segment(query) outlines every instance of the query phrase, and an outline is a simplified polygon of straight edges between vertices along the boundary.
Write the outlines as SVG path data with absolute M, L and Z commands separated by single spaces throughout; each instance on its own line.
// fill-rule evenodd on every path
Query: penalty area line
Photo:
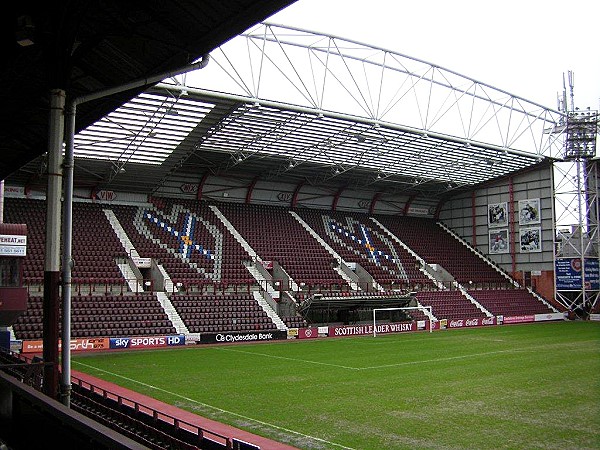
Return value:
M 563 347 L 570 348 L 574 345 L 571 343 L 557 343 L 555 344 L 550 344 L 535 346 L 515 348 L 494 351 L 468 354 L 454 356 L 423 360 L 408 361 L 390 364 L 357 368 L 357 370 L 368 370 L 384 368 L 395 367 L 419 364 L 433 363 L 463 359 L 491 355 L 509 353 L 523 353 L 548 349 L 552 347 Z
M 270 428 L 288 433 L 336 447 L 337 448 L 349 450 L 356 450 L 356 449 L 339 444 L 282 427 L 262 421 L 230 411 L 201 402 L 167 390 L 162 388 L 127 377 L 121 375 L 113 372 L 98 368 L 94 366 L 77 361 L 75 363 L 110 375 L 119 378 L 126 380 L 130 382 L 144 386 L 148 388 L 168 394 L 186 401 L 192 403 L 226 414 L 259 424 Z
M 252 352 L 227 348 L 214 348 L 217 350 L 233 352 L 246 354 L 260 356 L 270 358 L 279 359 L 309 364 L 321 365 L 326 366 L 344 369 L 353 370 L 362 370 L 361 368 L 341 365 L 323 362 L 317 361 L 307 360 L 282 356 L 266 354 L 257 352 Z
M 460 355 L 451 357 L 447 357 L 424 360 L 407 361 L 398 363 L 382 365 L 374 366 L 363 367 L 356 370 L 368 370 L 384 368 L 410 365 L 441 362 L 454 360 L 463 359 L 474 357 L 484 356 L 503 353 L 508 353 L 515 352 L 515 350 L 500 350 L 498 351 Z

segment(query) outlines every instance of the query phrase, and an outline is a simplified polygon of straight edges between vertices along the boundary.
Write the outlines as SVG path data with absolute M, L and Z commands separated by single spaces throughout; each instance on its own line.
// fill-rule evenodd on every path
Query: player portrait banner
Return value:
M 509 252 L 509 248 L 508 229 L 499 229 L 495 230 L 489 230 L 489 254 L 501 254 Z
M 537 224 L 541 222 L 540 203 L 540 198 L 532 199 L 519 200 L 518 204 L 519 206 L 519 225 L 526 225 Z
M 507 202 L 498 203 L 488 204 L 488 227 L 493 228 L 504 227 L 508 225 L 508 213 Z
M 519 244 L 521 253 L 526 253 L 541 252 L 541 227 L 530 227 L 526 228 L 521 228 L 519 232 Z

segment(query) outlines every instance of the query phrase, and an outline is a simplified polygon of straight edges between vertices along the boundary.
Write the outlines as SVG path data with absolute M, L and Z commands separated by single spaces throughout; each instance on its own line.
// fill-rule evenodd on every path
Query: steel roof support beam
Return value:
M 71 279 L 72 266 L 71 241 L 72 234 L 73 168 L 74 141 L 76 112 L 77 105 L 134 89 L 150 86 L 168 77 L 173 77 L 193 70 L 205 68 L 209 61 L 209 56 L 205 55 L 197 62 L 178 69 L 135 80 L 129 83 L 71 99 L 67 106 L 68 116 L 68 135 L 65 140 L 66 144 L 67 163 L 65 167 L 65 197 L 63 207 L 63 241 L 69 244 L 63 246 L 62 288 L 62 343 L 70 343 Z M 68 407 L 70 403 L 71 377 L 71 366 L 70 345 L 61 345 L 62 358 L 61 401 Z M 48 353 L 48 359 L 55 365 L 48 370 L 49 394 L 57 388 L 53 385 L 58 375 L 58 353 Z M 60 239 L 53 234 L 60 234 L 60 219 L 56 230 L 52 231 L 54 219 L 49 217 L 47 224 L 47 232 L 46 245 L 60 245 Z M 48 208 L 55 208 L 58 213 L 60 207 L 56 208 L 56 202 L 60 205 L 61 191 L 49 183 L 53 180 L 49 178 L 48 203 Z M 58 339 L 57 332 L 44 333 L 44 349 L 50 349 L 58 348 Z M 60 141 L 58 145 L 50 139 L 51 145 L 50 150 L 62 154 L 63 131 L 59 132 L 57 124 L 55 131 L 51 126 L 52 137 L 57 138 L 60 134 Z M 48 275 L 48 286 L 46 286 L 46 275 L 44 290 L 45 304 L 47 296 L 58 296 L 58 282 L 55 291 L 50 283 L 53 278 Z M 47 248 L 46 255 L 47 265 L 54 267 L 53 254 L 58 258 L 59 250 Z M 54 320 L 51 325 L 58 331 L 58 320 Z M 62 119 L 64 106 L 64 92 L 63 101 L 60 113 Z M 57 262 L 57 270 L 61 265 Z

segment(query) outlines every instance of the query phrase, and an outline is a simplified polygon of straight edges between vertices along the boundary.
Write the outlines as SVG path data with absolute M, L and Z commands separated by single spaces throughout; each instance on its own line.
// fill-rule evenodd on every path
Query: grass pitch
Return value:
M 600 449 L 600 322 L 555 322 L 533 324 L 498 326 L 403 334 L 253 344 L 208 346 L 76 355 L 71 358 L 73 368 L 202 415 L 304 449 L 351 449 L 372 450 L 395 449 Z

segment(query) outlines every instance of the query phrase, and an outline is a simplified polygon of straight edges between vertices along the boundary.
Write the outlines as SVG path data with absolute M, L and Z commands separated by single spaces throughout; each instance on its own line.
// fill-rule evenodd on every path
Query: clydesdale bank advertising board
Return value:
M 287 339 L 287 331 L 276 330 L 278 331 L 254 332 L 249 332 L 243 333 L 238 332 L 226 333 L 202 334 L 200 337 L 200 344 L 226 343 L 247 342 L 255 342 Z

